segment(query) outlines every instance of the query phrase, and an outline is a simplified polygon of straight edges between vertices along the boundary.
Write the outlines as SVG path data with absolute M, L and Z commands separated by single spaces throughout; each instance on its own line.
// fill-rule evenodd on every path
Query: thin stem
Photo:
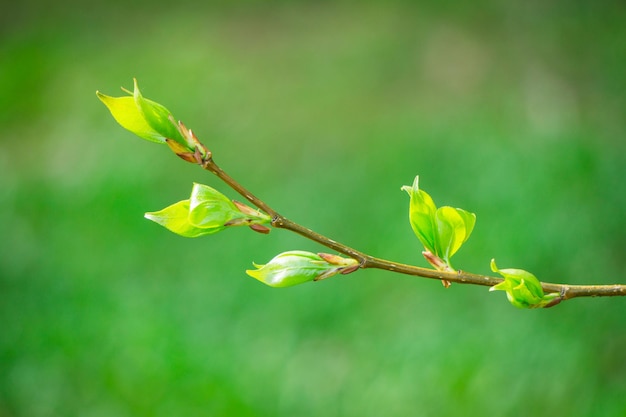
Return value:
M 215 163 L 212 157 L 209 157 L 201 163 L 202 168 L 214 174 L 234 190 L 249 201 L 251 203 L 266 213 L 273 218 L 279 214 L 263 201 L 255 196 L 236 181 Z
M 213 158 L 210 156 L 200 163 L 202 168 L 214 174 L 251 203 L 269 215 L 272 219 L 271 223 L 273 227 L 292 231 L 306 238 L 354 259 L 358 260 L 361 268 L 374 268 L 409 275 L 463 284 L 481 285 L 490 287 L 502 282 L 503 278 L 475 274 L 459 271 L 439 271 L 390 261 L 374 257 L 331 239 L 290 220 L 283 216 L 245 188 L 224 171 L 214 162 Z M 626 296 L 626 285 L 621 284 L 605 285 L 574 285 L 547 283 L 541 282 L 542 288 L 547 293 L 561 293 L 560 299 L 564 300 L 579 297 Z

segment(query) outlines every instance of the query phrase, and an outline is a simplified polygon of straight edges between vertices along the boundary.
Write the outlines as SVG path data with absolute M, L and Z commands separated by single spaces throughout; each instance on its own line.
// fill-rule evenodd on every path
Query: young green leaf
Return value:
M 123 127 L 141 138 L 158 143 L 165 143 L 165 137 L 149 125 L 143 113 L 137 105 L 133 97 L 111 97 L 96 91 L 98 97 L 107 107 L 116 121 Z
M 272 287 L 287 287 L 296 285 L 311 281 L 324 279 L 339 273 L 348 273 L 358 268 L 358 261 L 350 258 L 342 258 L 336 255 L 320 254 L 316 254 L 304 251 L 290 251 L 279 254 L 264 265 L 252 264 L 258 269 L 252 270 L 247 270 L 246 273 L 252 277 Z
M 160 104 L 145 98 L 141 95 L 136 79 L 134 79 L 134 90 L 132 94 L 126 90 L 131 95 L 120 97 L 111 97 L 96 91 L 97 96 L 107 107 L 115 119 L 121 126 L 140 137 L 147 140 L 159 143 L 165 143 L 167 139 L 173 140 L 183 145 L 189 150 L 193 151 L 195 147 L 190 147 L 174 120 L 170 111 Z
M 419 189 L 419 176 L 416 176 L 412 186 L 403 186 L 402 189 L 408 193 L 410 197 L 409 217 L 412 228 L 414 232 L 424 247 L 432 253 L 436 253 L 436 236 L 434 219 L 434 215 L 436 211 L 436 207 L 431 197 L 424 191 Z
M 144 98 L 141 93 L 138 87 L 137 80 L 134 78 L 134 88 L 133 97 L 136 104 L 142 113 L 146 121 L 151 127 L 165 138 L 173 140 L 182 144 L 186 143 L 177 125 L 175 124 L 174 119 L 170 111 L 160 104 Z
M 194 183 L 189 201 L 189 222 L 197 227 L 204 228 L 224 227 L 229 222 L 237 218 L 244 218 L 245 216 L 235 205 L 233 202 L 224 195 L 211 187 L 198 183 Z
M 450 264 L 450 259 L 468 238 L 472 231 L 475 223 L 475 215 L 464 210 L 447 206 L 443 206 L 436 210 L 435 216 L 438 234 L 438 240 L 437 254 L 448 264 Z
M 492 271 L 500 274 L 505 280 L 491 287 L 490 291 L 502 290 L 506 292 L 508 300 L 515 306 L 519 308 L 539 308 L 549 306 L 555 303 L 560 295 L 556 293 L 552 293 L 545 295 L 540 282 L 534 275 L 527 271 L 519 269 L 498 269 L 494 259 L 492 259 L 490 264 Z
M 165 227 L 172 232 L 185 237 L 197 237 L 217 233 L 225 228 L 222 226 L 206 227 L 202 228 L 195 225 L 189 221 L 189 213 L 190 209 L 189 200 L 182 200 L 159 211 L 145 213 L 145 217 Z
M 146 213 L 145 217 L 165 227 L 171 231 L 185 237 L 196 237 L 216 233 L 230 226 L 251 226 L 255 231 L 266 232 L 266 228 L 259 225 L 270 223 L 271 218 L 267 215 L 242 204 L 233 202 L 216 190 L 206 185 L 195 183 L 192 189 L 190 199 L 178 202 L 159 211 Z

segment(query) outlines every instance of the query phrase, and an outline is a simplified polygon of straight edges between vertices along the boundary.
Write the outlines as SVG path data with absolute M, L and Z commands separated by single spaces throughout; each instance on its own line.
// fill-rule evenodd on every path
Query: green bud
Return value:
M 359 264 L 357 260 L 350 258 L 343 258 L 336 255 L 322 254 L 316 254 L 304 251 L 290 251 L 279 254 L 264 265 L 260 265 L 254 264 L 257 270 L 247 270 L 246 273 L 256 279 L 272 287 L 287 287 L 297 285 L 305 282 L 321 280 L 340 273 L 346 274 L 358 269 Z
M 552 293 L 545 295 L 540 282 L 534 275 L 527 271 L 519 269 L 498 269 L 494 259 L 492 259 L 490 264 L 492 271 L 500 274 L 505 280 L 491 287 L 489 291 L 501 290 L 506 292 L 508 300 L 515 306 L 519 308 L 536 308 L 547 307 L 556 304 L 559 294 L 557 293 Z
M 429 194 L 419 188 L 419 176 L 416 176 L 412 186 L 403 186 L 402 190 L 406 191 L 410 197 L 409 219 L 413 230 L 428 253 L 426 258 L 437 270 L 453 270 L 450 263 L 450 259 L 468 238 L 473 230 L 476 219 L 475 214 L 462 209 L 445 206 L 438 208 Z
M 271 218 L 265 214 L 239 203 L 231 201 L 227 197 L 211 187 L 202 184 L 194 183 L 190 199 L 178 202 L 159 211 L 146 213 L 145 217 L 165 227 L 171 231 L 185 237 L 197 237 L 216 233 L 230 226 L 258 226 L 270 222 Z
M 176 125 L 171 121 L 171 113 L 164 106 L 150 100 L 143 98 L 138 87 L 137 80 L 134 78 L 134 89 L 133 93 L 123 89 L 130 96 L 116 97 L 112 97 L 96 92 L 99 99 L 107 106 L 114 118 L 121 126 L 140 137 L 154 142 L 165 143 L 165 139 L 172 139 L 184 144 L 184 140 Z
M 191 130 L 186 128 L 181 122 L 176 122 L 170 111 L 160 104 L 143 97 L 138 87 L 137 80 L 134 79 L 134 92 L 123 89 L 130 96 L 112 97 L 96 92 L 99 99 L 107 106 L 114 118 L 121 126 L 140 137 L 147 140 L 159 143 L 167 143 L 171 150 L 186 161 L 193 162 L 199 162 L 209 155 L 209 151 L 201 144 Z

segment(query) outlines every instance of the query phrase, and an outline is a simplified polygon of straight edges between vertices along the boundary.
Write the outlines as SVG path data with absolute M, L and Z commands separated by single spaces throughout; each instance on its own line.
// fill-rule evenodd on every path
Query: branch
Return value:
M 214 174 L 234 190 L 254 205 L 269 215 L 272 219 L 271 223 L 273 227 L 291 231 L 358 261 L 361 268 L 374 268 L 414 276 L 452 282 L 462 284 L 471 284 L 491 287 L 502 282 L 502 278 L 469 273 L 461 271 L 439 271 L 390 261 L 374 257 L 331 239 L 288 219 L 272 208 L 266 203 L 246 189 L 218 166 L 210 154 L 205 158 L 197 158 L 202 168 Z M 617 284 L 611 285 L 574 285 L 547 283 L 541 282 L 541 286 L 546 293 L 556 293 L 560 294 L 557 302 L 578 297 L 626 296 L 626 285 Z
M 196 163 L 217 176 L 224 182 L 258 208 L 258 213 L 246 206 L 241 207 L 209 187 L 196 184 L 194 202 L 201 197 L 215 202 L 216 213 L 204 213 L 205 224 L 201 227 L 189 221 L 191 200 L 184 200 L 158 212 L 146 213 L 146 217 L 184 236 L 192 237 L 215 233 L 228 226 L 247 225 L 260 233 L 270 230 L 262 225 L 270 222 L 273 227 L 289 230 L 347 256 L 343 258 L 328 254 L 312 254 L 301 251 L 293 251 L 275 256 L 276 263 L 265 272 L 289 262 L 296 266 L 290 269 L 299 270 L 305 265 L 309 273 L 300 272 L 290 277 L 295 281 L 289 282 L 283 278 L 275 282 L 268 282 L 260 275 L 265 265 L 254 271 L 247 271 L 248 274 L 272 286 L 288 286 L 312 280 L 324 279 L 337 273 L 348 273 L 360 268 L 376 268 L 404 274 L 440 280 L 446 287 L 452 282 L 488 286 L 493 290 L 505 290 L 512 305 L 523 308 L 549 307 L 567 299 L 586 296 L 626 296 L 626 285 L 568 285 L 541 283 L 532 273 L 519 269 L 498 269 L 495 260 L 491 260 L 491 269 L 505 279 L 456 271 L 451 268 L 449 259 L 469 237 L 474 227 L 476 218 L 475 214 L 462 209 L 445 206 L 437 208 L 430 196 L 419 188 L 419 175 L 415 179 L 413 185 L 402 187 L 410 196 L 410 219 L 412 228 L 425 249 L 423 253 L 427 260 L 435 269 L 427 269 L 376 258 L 333 240 L 289 220 L 246 189 L 215 164 L 211 153 L 182 122 L 176 122 L 169 110 L 157 103 L 143 98 L 134 79 L 134 91 L 125 97 L 112 97 L 95 92 L 121 126 L 142 138 L 156 143 L 166 143 L 173 152 L 187 162 Z M 225 221 L 220 209 L 239 213 Z M 318 266 L 322 264 L 331 265 L 321 273 Z

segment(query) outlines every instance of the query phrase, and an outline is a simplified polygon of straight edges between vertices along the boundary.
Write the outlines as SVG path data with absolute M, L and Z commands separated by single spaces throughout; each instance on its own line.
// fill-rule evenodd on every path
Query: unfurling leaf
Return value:
M 519 308 L 536 308 L 547 307 L 556 304 L 559 300 L 559 293 L 552 293 L 545 295 L 540 282 L 534 275 L 527 271 L 519 269 L 498 269 L 494 259 L 491 259 L 491 270 L 500 274 L 505 280 L 491 287 L 490 291 L 502 290 L 506 292 L 508 300 L 515 306 Z
M 437 252 L 435 248 L 437 244 L 436 239 L 435 224 L 434 217 L 437 209 L 432 198 L 424 191 L 419 189 L 419 176 L 416 176 L 412 186 L 403 186 L 402 189 L 408 193 L 410 197 L 410 202 L 409 215 L 410 223 L 414 232 L 424 247 L 434 254 Z
M 129 96 L 115 97 L 108 96 L 96 91 L 97 96 L 107 107 L 115 119 L 121 126 L 140 137 L 147 140 L 159 143 L 167 143 L 172 150 L 180 157 L 190 162 L 199 162 L 194 156 L 194 152 L 199 152 L 201 157 L 206 157 L 209 152 L 198 140 L 193 133 L 180 122 L 176 123 L 170 111 L 160 104 L 143 97 L 138 87 L 137 80 L 134 78 L 134 89 L 132 93 L 126 90 Z
M 323 254 L 319 254 L 303 251 L 290 251 L 279 254 L 264 265 L 253 264 L 258 269 L 252 270 L 247 270 L 246 273 L 252 277 L 272 287 L 288 287 L 311 281 L 321 280 L 340 273 L 348 273 L 358 269 L 359 264 L 357 260 L 350 258 L 343 258 L 336 255 Z
M 235 203 L 216 190 L 206 185 L 195 183 L 189 199 L 178 202 L 159 211 L 146 213 L 145 217 L 165 227 L 171 231 L 185 237 L 197 237 L 216 233 L 230 226 L 257 226 L 269 223 L 272 219 L 265 214 L 239 203 Z
M 145 217 L 165 227 L 169 230 L 184 237 L 197 237 L 216 233 L 223 229 L 223 227 L 205 228 L 198 227 L 189 221 L 189 213 L 190 211 L 189 200 L 182 200 L 159 211 L 145 213 Z
M 424 191 L 419 188 L 419 176 L 416 176 L 413 185 L 401 187 L 410 195 L 409 219 L 413 230 L 428 253 L 427 260 L 437 269 L 445 269 L 452 270 L 450 259 L 459 249 L 464 242 L 468 239 L 474 227 L 476 219 L 475 214 L 462 209 L 445 206 L 437 208 L 432 198 Z
M 166 139 L 172 139 L 182 143 L 183 139 L 175 124 L 170 120 L 171 114 L 166 108 L 159 104 L 150 100 L 143 98 L 138 87 L 136 78 L 134 81 L 134 91 L 130 96 L 116 97 L 111 97 L 96 91 L 97 96 L 107 107 L 115 119 L 121 126 L 140 137 L 152 141 L 164 144 Z

